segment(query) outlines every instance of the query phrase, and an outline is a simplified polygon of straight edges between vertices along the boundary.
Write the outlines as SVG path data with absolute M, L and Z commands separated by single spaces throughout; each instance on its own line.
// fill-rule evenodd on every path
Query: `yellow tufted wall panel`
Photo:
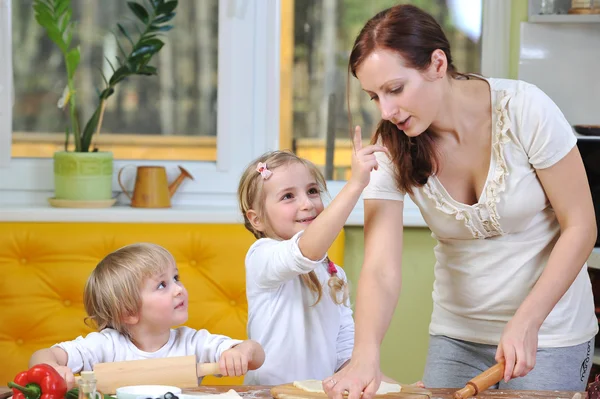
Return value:
M 92 332 L 83 322 L 85 315 L 82 299 L 84 285 L 90 272 L 105 255 L 123 246 L 138 242 L 152 242 L 166 247 L 176 259 L 182 280 L 189 292 L 189 315 L 188 326 L 241 339 L 246 339 L 247 305 L 245 291 L 245 279 L 244 260 L 246 252 L 255 239 L 242 225 L 190 224 L 96 223 L 0 223 L 0 351 L 2 358 L 0 369 L 0 386 L 13 379 L 18 372 L 27 369 L 29 357 L 36 350 Z M 343 264 L 343 231 L 329 252 L 330 258 L 339 265 Z M 242 378 L 224 378 L 206 377 L 202 384 L 242 384 Z

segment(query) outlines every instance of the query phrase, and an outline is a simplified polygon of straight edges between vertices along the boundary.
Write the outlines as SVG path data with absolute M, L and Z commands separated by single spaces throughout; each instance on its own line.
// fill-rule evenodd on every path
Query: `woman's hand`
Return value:
M 522 377 L 526 375 L 533 369 L 535 365 L 538 346 L 538 337 L 539 327 L 530 321 L 524 319 L 517 314 L 507 323 L 503 333 L 495 357 L 496 361 L 504 360 L 505 364 L 504 379 L 507 383 L 511 378 Z
M 361 189 L 365 188 L 368 184 L 370 180 L 370 174 L 372 170 L 378 170 L 378 163 L 374 154 L 376 152 L 386 152 L 389 156 L 389 152 L 386 147 L 379 145 L 369 145 L 363 148 L 362 144 L 361 127 L 356 125 L 353 139 L 354 147 L 351 164 L 352 175 L 349 181 L 359 185 Z
M 330 399 L 343 399 L 343 392 L 348 391 L 348 399 L 360 399 L 363 391 L 362 399 L 372 399 L 380 385 L 382 376 L 378 361 L 371 361 L 358 357 L 353 356 L 349 364 L 332 376 L 323 381 L 323 387 Z

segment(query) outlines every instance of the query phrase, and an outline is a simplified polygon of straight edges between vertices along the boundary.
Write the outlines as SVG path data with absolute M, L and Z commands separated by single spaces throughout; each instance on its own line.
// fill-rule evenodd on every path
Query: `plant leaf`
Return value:
M 170 13 L 165 15 L 164 15 L 155 19 L 154 18 L 153 24 L 159 24 L 170 21 L 170 20 L 174 18 L 176 14 L 173 12 Z
M 174 0 L 162 4 L 157 7 L 156 12 L 158 14 L 168 14 L 174 11 L 178 4 L 178 0 Z
M 122 80 L 126 77 L 132 73 L 127 65 L 121 65 L 117 70 L 111 77 L 109 81 L 110 86 L 114 86 L 117 83 Z
M 115 91 L 113 87 L 110 87 L 104 90 L 100 93 L 100 98 L 102 99 L 106 99 L 112 95 Z
M 139 69 L 137 73 L 143 75 L 156 75 L 157 73 L 157 68 L 149 65 L 144 65 L 143 67 Z
M 85 126 L 81 138 L 81 144 L 82 152 L 88 152 L 91 141 L 92 136 L 95 132 L 98 125 L 100 113 L 101 105 L 98 105 L 94 113 Z M 101 100 L 100 104 L 103 102 Z
M 64 150 L 66 151 L 68 150 L 69 138 L 70 134 L 70 130 L 68 126 L 66 126 L 65 131 L 65 135 Z
M 107 62 L 111 68 L 114 74 L 116 71 L 113 65 L 109 59 L 106 56 L 104 57 Z
M 151 39 L 137 44 L 139 45 L 131 54 L 130 58 L 136 58 L 148 54 L 152 55 L 159 51 L 164 45 L 162 41 L 156 38 Z
M 147 30 L 150 32 L 165 32 L 169 31 L 174 27 L 171 25 L 167 25 L 161 26 L 151 25 L 149 29 Z
M 106 86 L 109 86 L 108 80 L 106 78 L 101 68 L 99 67 L 97 67 L 97 68 L 100 73 L 101 77 L 102 77 L 104 82 Z
M 70 79 L 73 77 L 78 66 L 80 61 L 80 52 L 79 47 L 72 49 L 67 53 L 66 58 L 66 65 L 68 78 Z
M 133 48 L 134 44 L 135 45 L 133 41 L 124 27 L 119 23 L 117 23 L 117 25 L 121 33 L 127 38 Z
M 127 58 L 127 54 L 123 48 L 119 39 L 117 35 L 114 31 L 110 30 L 113 35 L 115 39 L 115 41 L 121 54 L 125 59 Z
M 127 4 L 131 10 L 144 24 L 148 24 L 149 19 L 149 15 L 146 9 L 141 5 L 135 2 L 131 1 L 130 0 Z

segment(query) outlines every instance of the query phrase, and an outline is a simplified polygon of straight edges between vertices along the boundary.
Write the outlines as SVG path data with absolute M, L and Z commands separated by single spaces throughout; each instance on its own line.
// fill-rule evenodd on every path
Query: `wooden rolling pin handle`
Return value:
M 218 363 L 198 363 L 196 367 L 197 375 L 199 377 L 201 377 L 211 375 L 216 375 L 221 374 L 220 370 L 219 365 Z
M 486 390 L 500 381 L 504 374 L 504 363 L 500 362 L 490 368 L 472 379 L 467 383 L 465 387 L 455 392 L 454 399 L 466 399 Z

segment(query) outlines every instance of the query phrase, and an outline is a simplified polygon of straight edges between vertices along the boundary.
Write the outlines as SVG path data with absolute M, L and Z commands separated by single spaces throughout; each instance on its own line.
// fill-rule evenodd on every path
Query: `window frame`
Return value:
M 219 0 L 219 17 L 217 125 L 217 153 L 216 162 L 187 162 L 144 160 L 114 160 L 113 192 L 121 192 L 116 177 L 119 170 L 126 165 L 164 165 L 170 176 L 178 174 L 178 165 L 185 167 L 195 178 L 195 182 L 187 182 L 180 187 L 179 194 L 173 198 L 173 205 L 235 204 L 235 194 L 239 177 L 243 169 L 251 159 L 268 150 L 278 146 L 279 114 L 279 60 L 280 27 L 279 20 L 280 0 L 270 0 L 251 2 L 244 0 Z M 53 160 L 36 158 L 11 158 L 9 145 L 2 145 L 3 150 L 0 155 L 0 190 L 3 194 L 0 203 L 18 203 L 42 204 L 53 192 Z M 10 59 L 12 54 L 10 41 L 11 23 L 10 0 L 0 0 L 0 15 L 3 19 L 0 29 L 0 44 L 0 59 Z M 12 114 L 0 112 L 0 143 L 10 142 L 12 133 Z M 12 110 L 12 99 L 0 91 L 0 105 L 9 101 L 9 106 L 0 108 Z M 12 71 L 0 70 L 8 82 L 12 86 Z M 133 184 L 133 177 L 123 173 L 129 185 Z M 7 68 L 4 61 L 0 67 Z M 120 195 L 119 200 L 127 200 Z
M 127 163 L 165 165 L 170 173 L 176 172 L 176 165 L 181 164 L 193 174 L 196 180 L 193 184 L 183 184 L 174 200 L 174 205 L 188 205 L 237 212 L 236 190 L 239 176 L 247 163 L 262 152 L 279 148 L 280 50 L 281 0 L 269 0 L 250 2 L 246 0 L 219 0 L 219 76 L 217 154 L 217 162 L 129 161 L 115 161 L 114 192 L 120 192 L 116 179 L 116 172 Z M 52 192 L 52 159 L 10 159 L 11 114 L 2 113 L 2 109 L 11 109 L 12 96 L 0 90 L 0 106 L 0 116 L 0 204 L 43 204 Z M 501 78 L 508 77 L 511 13 L 511 1 L 482 0 L 482 75 Z M 0 0 L 0 59 L 10 59 L 10 0 Z M 407 195 L 405 199 L 404 222 L 410 226 L 426 226 L 417 207 Z M 362 225 L 364 216 L 363 200 L 359 200 L 348 221 L 347 225 Z M 344 181 L 328 181 L 330 197 L 334 198 L 344 185 Z M 12 73 L 10 66 L 0 64 L 0 87 Z M 2 46 L 2 37 L 8 37 L 9 48 Z M 8 25 L 5 17 L 8 11 Z M 238 104 L 248 104 L 245 108 Z

